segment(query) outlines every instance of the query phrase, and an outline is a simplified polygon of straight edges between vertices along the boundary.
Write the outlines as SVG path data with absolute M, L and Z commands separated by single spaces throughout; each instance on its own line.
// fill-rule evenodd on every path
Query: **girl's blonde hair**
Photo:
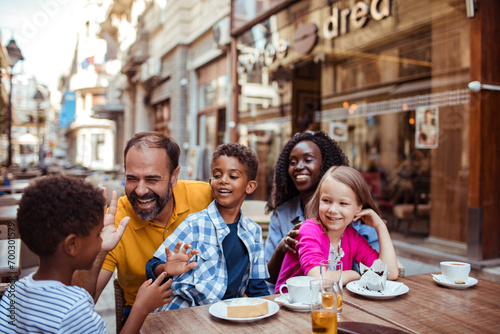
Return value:
M 305 217 L 306 219 L 319 217 L 319 206 L 323 185 L 329 180 L 335 180 L 344 184 L 353 190 L 356 196 L 358 203 L 362 205 L 362 209 L 372 208 L 378 215 L 380 215 L 379 210 L 370 193 L 369 187 L 361 173 L 353 168 L 345 166 L 333 166 L 325 173 L 318 185 L 317 189 L 305 208 Z

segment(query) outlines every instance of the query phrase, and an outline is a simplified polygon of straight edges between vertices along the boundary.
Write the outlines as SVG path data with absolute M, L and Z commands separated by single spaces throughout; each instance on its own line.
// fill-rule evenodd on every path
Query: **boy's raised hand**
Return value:
M 169 298 L 172 292 L 169 288 L 170 288 L 172 281 L 170 278 L 166 283 L 161 284 L 167 276 L 167 272 L 162 272 L 154 282 L 150 279 L 144 282 L 139 289 L 137 295 L 133 308 L 137 307 L 143 310 L 146 310 L 148 313 L 172 301 L 172 298 Z
M 191 244 L 186 244 L 181 248 L 183 242 L 179 241 L 176 245 L 173 254 L 168 247 L 165 248 L 166 258 L 164 269 L 168 274 L 170 276 L 179 275 L 184 273 L 196 267 L 199 264 L 196 262 L 189 263 L 189 260 L 195 255 L 200 252 L 197 250 L 193 250 L 188 253 L 187 252 L 188 249 L 192 248 Z
M 109 208 L 107 212 L 104 216 L 103 228 L 101 231 L 102 244 L 101 245 L 101 251 L 108 252 L 114 249 L 118 243 L 122 236 L 128 224 L 130 217 L 124 217 L 119 224 L 118 228 L 115 227 L 115 215 L 117 210 L 117 206 L 118 196 L 116 191 L 113 191 L 111 200 Z M 107 191 L 105 187 L 101 188 L 107 204 Z M 106 206 L 104 209 L 106 213 Z

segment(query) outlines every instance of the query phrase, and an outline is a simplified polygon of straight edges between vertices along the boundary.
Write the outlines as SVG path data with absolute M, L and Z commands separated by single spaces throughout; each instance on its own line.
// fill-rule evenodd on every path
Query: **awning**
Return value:
M 27 133 L 23 135 L 15 139 L 14 138 L 14 143 L 20 145 L 38 145 L 39 141 L 37 137 L 29 133 Z

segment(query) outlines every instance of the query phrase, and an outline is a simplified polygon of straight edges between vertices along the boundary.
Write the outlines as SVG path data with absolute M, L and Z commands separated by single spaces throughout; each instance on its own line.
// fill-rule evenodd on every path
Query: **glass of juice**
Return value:
M 320 274 L 321 279 L 332 279 L 335 283 L 335 287 L 337 295 L 337 314 L 339 318 L 342 313 L 343 290 L 342 275 L 343 267 L 341 261 L 323 260 L 320 263 Z
M 311 309 L 312 331 L 313 334 L 337 334 L 337 296 L 335 286 L 335 281 L 326 279 L 317 279 L 310 282 L 311 294 Z

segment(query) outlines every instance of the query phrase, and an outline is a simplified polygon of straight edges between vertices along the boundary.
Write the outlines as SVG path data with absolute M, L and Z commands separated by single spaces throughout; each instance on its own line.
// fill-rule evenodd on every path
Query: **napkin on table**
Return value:
M 365 288 L 372 291 L 384 291 L 385 289 L 387 277 L 387 265 L 383 263 L 380 259 L 376 259 L 370 268 L 360 262 L 360 269 L 361 275 L 360 284 Z

